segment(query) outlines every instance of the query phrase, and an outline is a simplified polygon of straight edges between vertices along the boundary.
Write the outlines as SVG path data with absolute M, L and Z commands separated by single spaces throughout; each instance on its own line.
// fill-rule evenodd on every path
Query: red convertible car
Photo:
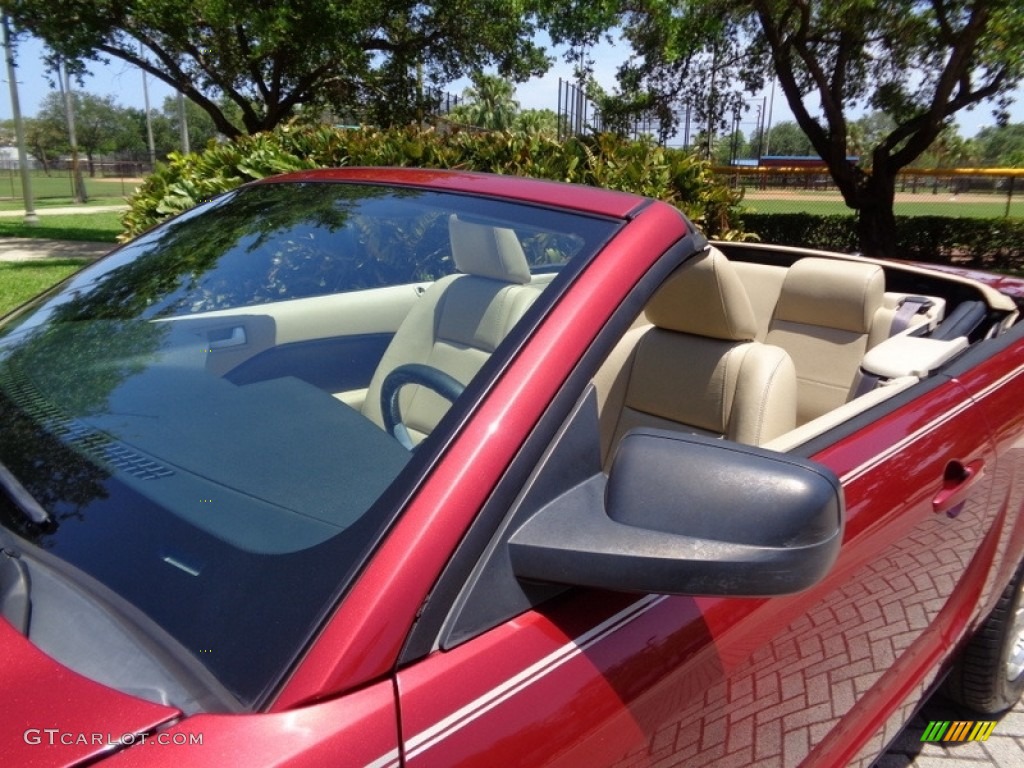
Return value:
M 1024 523 L 1024 281 L 1003 277 L 747 243 L 710 243 L 672 206 L 628 194 L 522 179 L 443 171 L 347 169 L 293 174 L 241 187 L 157 227 L 4 318 L 0 332 L 0 751 L 7 766 L 417 766 L 868 765 L 938 687 L 980 714 L 1007 709 L 1024 688 Z

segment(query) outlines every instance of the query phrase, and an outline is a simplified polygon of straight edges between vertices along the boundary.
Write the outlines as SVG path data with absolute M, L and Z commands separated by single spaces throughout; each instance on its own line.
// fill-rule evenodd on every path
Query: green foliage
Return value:
M 117 104 L 112 96 L 100 97 L 90 93 L 74 92 L 72 100 L 74 112 L 78 150 L 85 155 L 89 165 L 90 177 L 95 175 L 95 156 L 127 148 L 140 148 L 142 136 L 138 132 L 129 112 Z M 70 151 L 70 141 L 63 93 L 50 92 L 43 100 L 29 135 L 29 150 L 47 167 L 49 158 Z
M 551 138 L 556 138 L 558 134 L 559 117 L 552 109 L 527 109 L 519 112 L 516 116 L 514 130 L 529 134 L 544 134 Z
M 992 167 L 1024 167 L 1024 122 L 1000 126 L 983 128 L 973 140 L 974 149 L 980 165 Z
M 806 156 L 816 154 L 809 140 L 796 123 L 792 121 L 783 121 L 772 126 L 768 132 L 763 142 L 758 142 L 759 136 L 753 136 L 751 140 L 752 147 L 760 146 L 764 155 Z M 756 150 L 748 156 L 755 157 Z
M 648 140 L 631 142 L 609 134 L 559 141 L 546 133 L 456 131 L 452 133 L 409 128 L 384 131 L 372 129 L 345 130 L 322 126 L 287 126 L 268 133 L 242 137 L 233 142 L 209 146 L 203 154 L 173 155 L 147 179 L 132 198 L 123 220 L 127 239 L 161 220 L 248 181 L 291 170 L 345 166 L 384 166 L 452 168 L 564 181 L 625 191 L 662 199 L 680 208 L 711 236 L 722 236 L 735 227 L 734 214 L 740 194 L 714 181 L 708 165 L 687 151 L 666 148 Z
M 473 77 L 473 85 L 464 91 L 465 102 L 463 109 L 468 125 L 497 130 L 506 130 L 512 128 L 519 108 L 519 103 L 514 99 L 515 91 L 514 84 L 503 78 L 483 73 L 475 73 Z
M 852 215 L 842 214 L 825 215 L 806 213 L 788 213 L 774 214 L 745 212 L 742 217 L 744 228 L 763 242 L 781 245 L 821 249 L 842 252 L 853 252 L 857 250 L 856 218 Z
M 620 71 L 620 81 L 631 83 L 669 105 L 674 115 L 691 114 L 712 134 L 725 128 L 725 118 L 743 107 L 741 92 L 755 93 L 773 76 L 803 133 L 827 165 L 848 206 L 860 212 L 860 246 L 866 253 L 896 255 L 893 208 L 895 174 L 933 146 L 949 120 L 959 111 L 987 103 L 1004 116 L 1009 97 L 1024 79 L 1024 20 L 1019 0 L 877 0 L 753 0 L 646 0 L 640 3 L 613 3 L 609 0 L 590 13 L 556 15 L 552 30 L 554 40 L 585 41 L 606 29 L 619 27 L 637 56 Z M 892 126 L 875 138 L 858 137 L 851 127 L 853 113 L 866 109 L 890 116 Z M 851 145 L 859 145 L 860 165 L 846 161 Z M 942 148 L 943 163 L 960 150 L 953 145 Z
M 1024 271 L 1024 220 L 1001 218 L 990 219 L 934 216 L 897 216 L 897 245 L 900 258 L 923 262 L 938 263 L 1008 272 Z M 857 249 L 856 218 L 852 215 L 821 215 L 806 213 L 780 214 L 758 214 L 748 213 L 743 216 L 743 226 L 762 241 L 777 244 L 854 253 Z
M 335 108 L 339 114 L 364 107 L 379 118 L 407 121 L 412 94 L 446 84 L 468 73 L 495 67 L 501 76 L 520 81 L 546 70 L 550 61 L 536 42 L 538 0 L 446 0 L 442 2 L 357 0 L 279 0 L 275 2 L 241 3 L 236 0 L 138 0 L 10 0 L 3 5 L 17 29 L 40 37 L 56 55 L 74 62 L 114 57 L 140 68 L 182 93 L 206 111 L 220 132 L 231 137 L 240 133 L 265 131 L 291 118 L 300 105 Z M 225 109 L 226 102 L 233 106 L 234 114 Z

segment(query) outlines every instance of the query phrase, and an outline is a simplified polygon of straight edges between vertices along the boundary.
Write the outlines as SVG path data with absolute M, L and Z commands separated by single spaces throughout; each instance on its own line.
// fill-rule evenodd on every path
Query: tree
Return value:
M 16 133 L 13 119 L 0 120 L 0 146 L 16 146 Z
M 970 164 L 973 156 L 973 145 L 959 133 L 959 127 L 954 123 L 946 125 L 931 145 L 919 156 L 913 165 L 923 168 L 957 168 Z
M 49 175 L 51 161 L 67 148 L 66 124 L 55 124 L 51 121 L 38 118 L 26 118 L 24 121 L 27 150 L 43 167 L 44 173 Z
M 77 91 L 73 94 L 78 148 L 86 155 L 90 176 L 95 176 L 95 156 L 124 149 L 141 147 L 141 135 L 137 134 L 130 112 L 117 104 L 111 96 L 102 97 Z M 29 140 L 39 145 L 40 154 L 33 153 L 42 163 L 47 151 L 67 151 L 69 144 L 63 95 L 52 91 L 43 100 Z
M 766 140 L 762 146 L 762 154 L 780 156 L 806 156 L 814 154 L 813 148 L 806 136 L 794 121 L 784 121 L 772 126 L 767 132 Z
M 594 65 L 588 53 L 607 28 L 618 27 L 636 55 L 618 69 L 619 93 L 610 96 L 600 91 L 613 126 L 635 121 L 642 115 L 651 115 L 658 124 L 658 139 L 668 140 L 678 128 L 680 115 L 685 114 L 702 141 L 696 145 L 708 157 L 715 152 L 715 137 L 732 129 L 735 116 L 747 110 L 743 87 L 753 90 L 761 83 L 763 65 L 755 60 L 763 54 L 748 48 L 740 27 L 726 25 L 714 3 L 677 0 L 595 0 L 569 3 L 543 16 L 553 41 L 569 45 L 569 57 L 583 74 L 588 76 Z
M 526 109 L 519 112 L 516 117 L 514 129 L 528 134 L 545 136 L 553 138 L 558 137 L 558 116 L 552 109 Z
M 507 130 L 513 127 L 520 105 L 515 99 L 515 87 L 511 82 L 503 78 L 479 72 L 472 77 L 473 84 L 464 90 L 463 95 L 464 100 L 461 111 L 469 125 L 495 130 Z
M 636 82 L 621 82 L 617 92 L 609 93 L 594 80 L 588 78 L 585 88 L 586 96 L 595 105 L 595 115 L 596 129 L 601 132 L 609 132 L 626 138 L 646 134 L 654 135 L 659 141 L 664 142 L 671 131 L 665 131 L 666 126 L 674 125 L 673 114 L 665 112 L 664 101 L 639 88 Z M 628 78 L 630 73 L 623 71 L 620 77 Z
M 1024 18 L 1017 0 L 754 0 L 645 0 L 616 4 L 628 38 L 643 56 L 641 78 L 661 94 L 686 93 L 686 81 L 705 80 L 712 84 L 710 102 L 717 103 L 716 87 L 727 81 L 752 92 L 762 87 L 767 76 L 775 75 L 799 127 L 828 168 L 847 205 L 857 211 L 860 248 L 867 253 L 895 256 L 896 236 L 893 208 L 897 172 L 922 155 L 958 111 L 988 102 L 1003 114 L 1010 94 L 1024 76 Z M 860 164 L 847 160 L 853 112 L 865 107 L 886 113 L 894 122 L 891 130 L 867 147 Z M 613 1 L 597 0 L 605 10 Z
M 446 0 L 439 2 L 356 0 L 345 2 L 318 0 L 281 0 L 271 3 L 242 3 L 232 0 L 11 0 L 4 4 L 15 26 L 44 40 L 56 55 L 73 60 L 113 57 L 134 65 L 185 95 L 209 114 L 219 132 L 231 138 L 243 132 L 224 110 L 222 98 L 237 108 L 245 132 L 266 130 L 289 118 L 300 105 L 327 104 L 343 109 L 372 98 L 404 102 L 409 94 L 493 65 L 503 75 L 519 81 L 546 69 L 549 61 L 534 41 L 536 0 L 508 3 L 503 0 Z
M 212 140 L 216 140 L 219 133 L 210 115 L 193 102 L 185 100 L 185 119 L 188 132 L 189 145 L 195 151 L 200 151 Z M 181 151 L 181 111 L 178 97 L 170 96 L 164 99 L 159 117 L 165 125 L 161 126 L 161 134 L 163 138 L 163 144 L 157 143 L 158 156 L 166 156 L 171 151 Z M 224 114 L 234 121 L 238 120 L 237 110 L 228 102 L 220 105 Z
M 974 145 L 979 156 L 979 161 L 983 166 L 996 167 L 1017 167 L 1021 165 L 1020 161 L 1024 156 L 1024 123 L 1016 123 L 1003 126 L 987 127 L 980 130 L 974 140 Z
M 734 161 L 747 158 L 748 154 L 748 144 L 742 131 L 735 130 L 718 137 L 714 147 L 712 161 L 715 165 L 722 166 L 732 165 Z

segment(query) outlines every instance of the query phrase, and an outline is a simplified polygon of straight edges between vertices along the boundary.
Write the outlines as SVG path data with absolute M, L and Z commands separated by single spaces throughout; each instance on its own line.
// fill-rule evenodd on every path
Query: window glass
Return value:
M 43 524 L 0 496 L 0 524 L 95 578 L 166 630 L 244 704 L 255 702 L 276 684 L 395 514 L 382 497 L 416 455 L 308 372 L 339 369 L 353 386 L 366 387 L 394 327 L 377 318 L 402 318 L 428 284 L 456 271 L 450 237 L 451 218 L 513 231 L 540 285 L 570 259 L 588 259 L 614 232 L 617 222 L 471 196 L 357 183 L 260 183 L 226 195 L 151 231 L 7 319 L 0 332 L 0 461 L 47 514 Z

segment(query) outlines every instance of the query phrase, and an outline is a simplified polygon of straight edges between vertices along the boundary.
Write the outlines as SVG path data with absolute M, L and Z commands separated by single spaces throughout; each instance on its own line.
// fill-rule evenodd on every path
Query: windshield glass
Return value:
M 379 390 L 383 367 L 411 360 L 444 369 L 464 386 L 500 347 L 507 326 L 482 339 L 471 314 L 501 295 L 506 314 L 521 318 L 563 264 L 588 258 L 613 234 L 616 222 L 465 195 L 360 184 L 303 182 L 251 185 L 208 203 L 146 234 L 5 320 L 0 337 L 0 462 L 43 512 L 31 514 L 0 493 L 0 522 L 14 533 L 87 573 L 155 621 L 245 705 L 260 701 L 279 681 L 396 511 L 380 499 L 418 451 L 410 451 L 385 430 Z M 428 392 L 402 395 L 402 415 L 415 441 L 443 439 L 447 402 Z

